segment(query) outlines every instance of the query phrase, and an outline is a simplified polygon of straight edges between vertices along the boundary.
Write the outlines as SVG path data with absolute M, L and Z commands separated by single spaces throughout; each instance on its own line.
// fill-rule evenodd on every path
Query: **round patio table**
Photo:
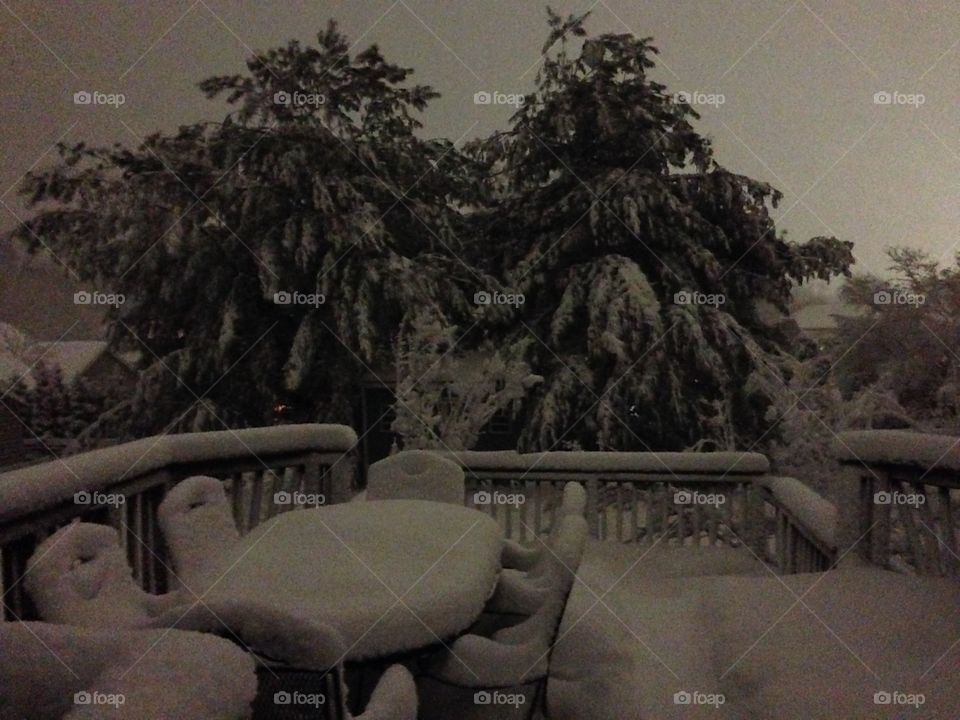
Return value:
M 348 503 L 288 512 L 266 521 L 249 533 L 211 581 L 216 581 L 206 597 L 261 603 L 332 625 L 340 632 L 349 650 L 346 661 L 376 658 L 426 647 L 461 633 L 477 619 L 496 584 L 503 536 L 500 526 L 487 515 L 465 507 L 436 502 L 409 500 L 383 500 Z

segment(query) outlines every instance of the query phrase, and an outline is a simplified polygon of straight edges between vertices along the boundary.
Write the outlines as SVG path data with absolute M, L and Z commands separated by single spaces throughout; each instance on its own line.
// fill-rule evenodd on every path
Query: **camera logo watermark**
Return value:
M 873 96 L 873 102 L 875 105 L 896 106 L 909 106 L 917 108 L 925 104 L 926 100 L 925 95 L 919 93 L 911 94 L 898 92 L 878 91 Z
M 314 93 L 306 93 L 299 91 L 288 92 L 286 91 L 278 91 L 273 96 L 273 100 L 274 104 L 291 107 L 318 106 L 325 104 L 326 100 L 324 94 Z
M 321 293 L 312 293 L 310 294 L 298 292 L 290 292 L 283 291 L 274 293 L 273 302 L 278 305 L 301 305 L 317 307 L 325 303 L 325 295 Z
M 480 91 L 474 94 L 474 104 L 479 105 L 506 105 L 518 108 L 526 103 L 526 98 L 523 94 L 509 93 L 505 93 L 497 91 Z
M 926 503 L 926 496 L 922 493 L 904 493 L 896 491 L 891 492 L 882 491 L 874 493 L 874 503 L 878 505 L 905 505 L 914 507 L 918 507 Z
M 322 706 L 326 703 L 325 695 L 320 693 L 306 693 L 298 691 L 291 692 L 283 691 L 274 692 L 273 700 L 276 705 L 286 705 L 311 706 L 315 708 Z
M 904 292 L 895 290 L 880 290 L 873 294 L 873 303 L 876 305 L 898 305 L 919 306 L 925 304 L 925 295 L 921 293 Z
M 118 307 L 125 302 L 125 295 L 118 293 L 105 293 L 97 291 L 79 291 L 74 294 L 74 304 L 79 305 L 100 305 Z
M 306 493 L 298 491 L 291 492 L 283 491 L 274 493 L 273 500 L 274 504 L 279 506 L 294 505 L 298 505 L 317 506 L 325 504 L 325 495 L 317 493 Z
M 721 693 L 705 693 L 698 691 L 679 691 L 674 694 L 673 699 L 674 704 L 679 705 L 707 705 L 717 707 L 725 703 L 725 695 Z
M 704 505 L 719 506 L 724 504 L 727 500 L 725 495 L 718 493 L 702 493 L 698 491 L 681 490 L 674 493 L 674 504 L 679 505 Z
M 92 692 L 86 691 L 81 691 L 74 694 L 72 702 L 76 705 L 107 705 L 115 707 L 122 706 L 125 702 L 125 696 L 121 693 L 105 693 L 97 691 Z
M 85 491 L 81 491 L 74 494 L 73 498 L 75 504 L 80 505 L 108 506 L 115 507 L 119 507 L 125 504 L 126 499 L 123 494 L 105 493 L 97 491 L 91 492 Z
M 521 293 L 504 293 L 497 291 L 490 292 L 486 291 L 479 291 L 474 294 L 474 303 L 477 305 L 510 305 L 517 307 L 525 303 L 525 296 Z
M 925 695 L 922 693 L 907 693 L 900 691 L 879 691 L 874 693 L 873 700 L 875 705 L 904 705 L 916 708 L 925 703 Z
M 491 691 L 479 691 L 474 694 L 474 701 L 475 705 L 490 705 L 511 706 L 517 709 L 525 703 L 527 697 L 522 693 L 508 693 L 498 690 Z
M 76 105 L 103 105 L 117 108 L 126 102 L 125 95 L 121 93 L 106 93 L 99 91 L 89 91 L 84 90 L 73 93 L 73 103 Z
M 505 493 L 496 489 L 495 491 L 479 491 L 473 494 L 473 500 L 474 504 L 479 506 L 500 505 L 506 505 L 518 507 L 524 504 L 526 500 L 525 494 L 519 493 Z
M 700 106 L 704 105 L 711 106 L 718 108 L 726 103 L 725 95 L 721 93 L 708 93 L 697 90 L 692 91 L 680 91 L 674 94 L 674 101 L 692 106 Z
M 677 305 L 702 305 L 718 307 L 726 302 L 724 294 L 711 294 L 694 291 L 684 290 L 674 294 L 674 303 Z

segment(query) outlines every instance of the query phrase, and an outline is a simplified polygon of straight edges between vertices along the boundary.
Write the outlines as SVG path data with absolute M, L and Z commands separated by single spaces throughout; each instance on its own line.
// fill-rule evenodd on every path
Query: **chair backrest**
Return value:
M 233 519 L 231 506 L 220 480 L 204 476 L 193 476 L 185 479 L 170 490 L 158 508 L 158 520 L 173 561 L 174 573 L 173 584 L 187 587 L 192 593 L 200 594 L 206 590 L 205 584 L 211 580 L 211 574 L 227 560 L 230 553 L 241 537 Z
M 41 617 L 45 621 L 91 627 L 130 627 L 140 625 L 148 620 L 150 596 L 139 587 L 135 581 L 115 529 L 109 526 L 78 522 L 63 527 L 38 546 L 28 562 L 24 584 Z
M 587 498 L 587 494 L 582 484 L 571 480 L 564 485 L 561 509 L 561 515 L 576 515 L 585 516 L 586 512 Z
M 457 463 L 425 450 L 407 450 L 372 464 L 368 469 L 367 500 L 404 499 L 430 500 L 463 506 L 465 498 L 465 482 L 463 470 Z

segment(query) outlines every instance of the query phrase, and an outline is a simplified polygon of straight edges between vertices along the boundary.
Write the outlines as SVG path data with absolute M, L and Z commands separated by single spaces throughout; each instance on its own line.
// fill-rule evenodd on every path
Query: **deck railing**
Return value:
M 4 619 L 27 619 L 34 615 L 21 583 L 29 557 L 44 538 L 75 519 L 110 524 L 117 528 L 136 577 L 149 592 L 164 592 L 167 580 L 165 550 L 156 520 L 157 507 L 169 488 L 190 475 L 208 475 L 224 480 L 239 530 L 245 533 L 265 519 L 298 506 L 304 499 L 313 502 L 340 502 L 349 498 L 354 480 L 356 434 L 351 428 L 339 425 L 292 425 L 273 427 L 152 437 L 0 474 L 0 557 Z
M 790 573 L 831 568 L 837 554 L 833 533 L 834 512 L 831 505 L 794 479 L 768 477 L 769 463 L 762 454 L 728 452 L 700 453 L 555 452 L 533 453 L 463 451 L 440 453 L 463 466 L 467 480 L 467 504 L 489 513 L 500 522 L 509 538 L 528 541 L 551 527 L 565 481 L 576 480 L 586 486 L 588 499 L 587 518 L 594 537 L 603 540 L 703 547 L 748 545 L 757 556 Z
M 882 567 L 914 574 L 960 577 L 960 553 L 957 536 L 960 507 L 960 438 L 905 431 L 870 430 L 841 433 L 835 447 L 851 489 L 850 503 L 858 510 L 845 530 L 845 543 L 855 556 Z

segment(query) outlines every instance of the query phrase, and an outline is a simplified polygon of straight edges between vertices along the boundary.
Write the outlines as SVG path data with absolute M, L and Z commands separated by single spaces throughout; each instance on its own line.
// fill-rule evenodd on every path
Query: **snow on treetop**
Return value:
M 769 470 L 769 460 L 760 453 L 722 452 L 695 453 L 691 452 L 616 452 L 594 451 L 557 451 L 521 454 L 514 451 L 481 452 L 477 451 L 435 451 L 440 455 L 460 462 L 464 467 L 474 470 L 575 471 L 697 474 L 701 473 L 708 474 L 763 474 Z
M 944 435 L 927 434 L 903 430 L 863 430 L 842 432 L 834 443 L 834 450 L 840 461 L 848 463 L 874 463 L 911 466 L 925 471 L 931 469 L 960 470 L 960 438 Z
M 104 489 L 123 477 L 128 477 L 178 463 L 231 458 L 246 458 L 276 453 L 310 451 L 341 453 L 352 449 L 358 440 L 355 431 L 345 425 L 299 424 L 292 425 L 224 431 L 191 433 L 146 438 L 117 446 L 101 449 L 0 474 L 0 520 L 5 520 L 67 500 L 76 492 Z

